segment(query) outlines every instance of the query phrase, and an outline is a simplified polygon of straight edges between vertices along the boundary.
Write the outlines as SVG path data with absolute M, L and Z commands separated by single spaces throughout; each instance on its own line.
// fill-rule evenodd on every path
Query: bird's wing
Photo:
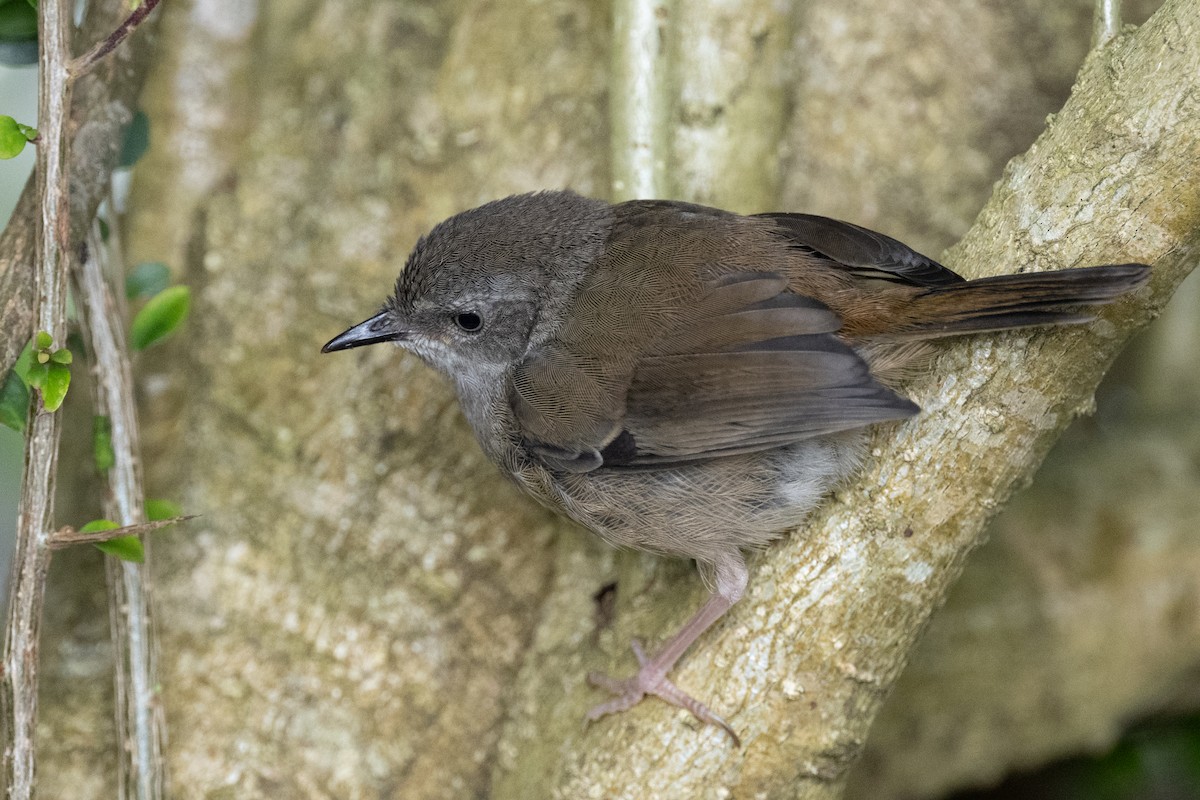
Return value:
M 790 247 L 800 250 L 810 256 L 823 259 L 830 265 L 848 270 L 857 277 L 880 279 L 928 288 L 942 287 L 965 282 L 961 276 L 937 262 L 890 237 L 850 223 L 815 215 L 783 213 L 753 214 L 758 219 L 771 220 L 775 225 L 776 233 L 786 239 Z
M 661 227 L 632 232 L 630 239 L 615 242 L 613 265 L 604 265 L 585 283 L 559 336 L 520 364 L 514 374 L 512 405 L 528 451 L 552 469 L 581 472 L 602 467 L 663 465 L 761 450 L 915 413 L 916 406 L 875 381 L 862 358 L 835 336 L 841 320 L 820 302 L 788 291 L 788 280 L 779 273 L 697 268 L 695 258 L 723 252 L 717 241 L 695 250 L 686 232 Z

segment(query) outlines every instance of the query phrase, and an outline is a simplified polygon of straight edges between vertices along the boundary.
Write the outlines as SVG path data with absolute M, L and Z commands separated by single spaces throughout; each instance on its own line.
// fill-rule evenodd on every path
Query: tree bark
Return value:
M 863 760 L 853 769 L 848 796 L 873 800 L 937 796 L 954 787 L 991 784 L 1011 769 L 1031 769 L 1056 758 L 1083 752 L 1105 753 L 1128 724 L 1151 716 L 1175 714 L 1197 708 L 1196 677 L 1200 656 L 1200 552 L 1195 535 L 1200 518 L 1200 427 L 1193 409 L 1200 398 L 1194 387 L 1164 407 L 1124 382 L 1116 394 L 1102 395 L 1100 418 L 1076 425 L 1039 471 L 1032 487 L 1007 508 L 990 528 L 990 541 L 973 554 L 943 608 L 935 616 L 871 730 Z M 1173 308 L 1168 314 L 1196 318 L 1196 305 Z M 1195 273 L 1187 285 L 1200 287 Z
M 951 347 L 910 391 L 927 412 L 918 422 L 880 432 L 871 465 L 805 528 L 755 559 L 748 599 L 686 659 L 677 681 L 729 715 L 747 743 L 743 750 L 653 702 L 584 731 L 581 712 L 597 699 L 582 684 L 588 668 L 629 668 L 628 636 L 658 636 L 680 621 L 703 592 L 690 565 L 614 553 L 522 499 L 480 456 L 445 386 L 414 360 L 383 350 L 321 360 L 319 344 L 379 305 L 414 239 L 446 214 L 510 192 L 565 185 L 598 196 L 611 186 L 608 8 L 575 0 L 528 6 L 293 1 L 254 8 L 242 3 L 169 4 L 163 34 L 170 44 L 146 99 L 158 136 L 139 169 L 127 239 L 134 257 L 172 262 L 197 295 L 189 329 L 139 366 L 146 391 L 148 484 L 204 518 L 158 541 L 170 769 L 183 797 L 608 797 L 835 796 L 911 646 L 993 514 L 1087 399 L 1124 337 L 1162 303 L 1195 257 L 1196 103 L 1197 2 L 1174 0 L 1151 22 L 1090 58 L 1071 100 L 1033 150 L 1012 166 L 950 264 L 970 275 L 1137 259 L 1156 263 L 1154 286 L 1086 330 L 980 337 Z M 1074 17 L 1035 5 L 932 3 L 903 15 L 866 3 L 808 3 L 793 16 L 754 3 L 746 16 L 680 8 L 665 24 L 678 50 L 671 179 L 688 196 L 745 210 L 808 209 L 880 227 L 931 252 L 963 235 L 1006 159 L 1028 145 L 1061 98 L 1090 35 L 1090 3 L 1079 2 Z M 60 787 L 82 786 L 97 767 L 87 748 L 100 728 L 65 694 L 47 709 Z M 715 79 L 695 65 L 701 45 L 717 41 L 726 53 L 745 47 L 746 81 Z M 986 766 L 964 759 L 937 786 L 991 774 L 1028 756 L 1012 747 Z M 885 737 L 870 755 L 875 776 L 895 757 L 892 786 L 915 786 Z M 766 178 L 738 161 L 742 140 L 780 169 Z M 595 594 L 617 581 L 614 624 L 597 615 Z M 1130 707 L 1111 704 L 1103 718 L 1109 733 Z M 1029 59 L 1039 29 L 1047 58 Z M 1098 698 L 1064 694 L 1073 709 Z
M 110 189 L 112 172 L 120 154 L 123 132 L 133 117 L 154 41 L 151 24 L 139 29 L 142 33 L 106 59 L 92 73 L 74 82 L 69 132 L 72 137 L 68 172 L 71 177 L 71 241 L 80 242 L 95 216 L 97 208 Z M 33 281 L 35 257 L 34 237 L 38 218 L 35 179 L 32 175 L 0 237 L 0 375 L 6 374 L 33 332 Z M 74 40 L 88 44 L 110 33 L 129 13 L 123 0 L 100 0 L 88 4 L 87 15 Z

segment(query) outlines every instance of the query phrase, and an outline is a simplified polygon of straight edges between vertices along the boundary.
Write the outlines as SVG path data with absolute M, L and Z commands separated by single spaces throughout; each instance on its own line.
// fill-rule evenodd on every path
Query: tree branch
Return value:
M 118 559 L 106 559 L 112 639 L 116 656 L 114 668 L 117 708 L 119 796 L 150 800 L 163 797 L 166 779 L 163 752 L 165 740 L 165 721 L 159 699 L 150 590 L 146 578 L 150 563 L 150 539 L 143 538 L 146 563 L 137 564 Z M 105 515 L 126 526 L 144 524 L 144 505 L 133 378 L 122 326 L 126 316 L 105 275 L 108 249 L 102 240 L 97 223 L 88 239 L 87 256 L 77 270 L 85 333 L 92 354 L 91 365 L 96 391 L 96 413 L 110 418 L 113 463 L 107 474 L 109 493 L 105 500 Z M 118 233 L 113 227 L 109 242 L 115 250 Z
M 73 80 L 86 75 L 128 38 L 159 4 L 160 0 L 145 0 L 115 29 L 104 39 L 83 55 L 70 62 L 70 73 Z
M 70 109 L 69 134 L 72 138 L 69 160 L 72 241 L 81 241 L 111 183 L 111 177 L 121 149 L 122 133 L 133 117 L 136 102 L 153 47 L 153 37 L 144 34 L 129 41 L 98 68 L 74 83 L 73 94 L 76 101 Z M 6 374 L 33 331 L 35 236 L 37 221 L 37 193 L 35 180 L 32 176 L 0 238 L 0 375 Z M 90 3 L 79 37 L 91 39 L 108 34 L 126 15 L 124 0 L 100 0 Z
M 0 243 L 0 276 L 3 371 L 10 369 L 11 360 L 28 339 L 34 319 L 38 330 L 50 331 L 56 344 L 66 342 L 66 288 L 73 243 L 71 182 L 74 175 L 68 127 L 74 77 L 71 73 L 70 47 L 72 6 L 58 0 L 41 0 L 39 12 L 39 139 L 35 177 L 36 197 L 27 189 Z M 37 672 L 41 616 L 51 550 L 62 543 L 52 535 L 54 502 L 61 415 L 42 410 L 39 393 L 27 435 L 24 477 L 6 630 L 3 685 L 0 696 L 5 736 L 3 778 L 9 798 L 32 798 L 36 784 Z M 84 128 L 77 133 L 82 168 L 96 161 L 94 130 Z M 93 105 L 94 83 L 83 106 L 96 118 L 112 113 L 112 107 Z M 95 169 L 79 169 L 80 184 L 88 186 Z M 110 153 L 115 161 L 116 145 L 102 142 Z M 87 221 L 94 214 L 95 204 L 88 203 Z M 101 169 L 106 187 L 110 166 Z M 125 114 L 121 125 L 133 116 Z
M 6 627 L 3 685 L 0 690 L 4 729 L 3 774 L 8 797 L 17 800 L 33 797 L 36 785 L 37 675 L 40 629 L 46 574 L 49 567 L 61 415 L 43 410 L 39 391 L 34 400 L 34 413 L 27 432 L 24 471 Z M 39 6 L 39 124 L 41 140 L 38 146 L 36 172 L 40 217 L 36 238 L 35 299 L 34 315 L 37 329 L 50 332 L 57 346 L 62 346 L 66 336 L 66 279 L 70 257 L 67 115 L 70 104 L 70 83 L 67 66 L 70 57 L 71 5 L 64 0 L 42 0 Z
M 524 704 L 506 746 L 515 754 L 503 771 L 562 796 L 704 795 L 721 786 L 733 796 L 836 797 L 881 702 L 904 665 L 908 652 L 996 510 L 1032 472 L 1070 419 L 1087 410 L 1094 387 L 1128 336 L 1156 314 L 1197 257 L 1200 172 L 1200 105 L 1196 101 L 1200 59 L 1200 2 L 1171 0 L 1136 34 L 1117 39 L 1089 59 L 1067 104 L 1029 153 L 1013 162 L 974 227 L 946 261 L 971 276 L 1012 271 L 1012 264 L 1048 268 L 1136 260 L 1155 264 L 1150 288 L 1106 310 L 1101 320 L 1081 330 L 976 337 L 947 348 L 930 379 L 909 389 L 925 413 L 912 423 L 879 431 L 868 468 L 814 516 L 805 530 L 771 549 L 755 566 L 746 600 L 701 644 L 675 676 L 679 684 L 727 709 L 747 746 L 731 751 L 716 730 L 689 730 L 685 717 L 649 703 L 579 734 L 560 727 L 554 720 L 586 708 L 591 698 L 583 686 L 571 687 L 561 703 Z M 562 675 L 580 672 L 578 643 L 539 632 L 537 671 L 527 696 L 560 696 Z M 671 616 L 695 598 L 680 598 L 677 584 L 661 581 L 636 602 Z M 579 605 L 566 580 L 547 605 Z M 537 748 L 526 734 L 552 730 L 566 737 Z M 677 621 L 656 613 L 655 626 L 664 631 Z M 614 641 L 632 633 L 619 618 Z
M 989 529 L 990 541 L 971 556 L 964 573 L 934 617 L 871 728 L 867 751 L 851 773 L 846 796 L 865 800 L 942 797 L 957 788 L 989 785 L 1004 775 L 1082 752 L 1104 752 L 1113 746 L 1126 726 L 1145 716 L 1174 715 L 1198 708 L 1195 667 L 1200 661 L 1200 617 L 1194 604 L 1200 575 L 1200 541 L 1195 534 L 1200 512 L 1200 419 L 1194 412 L 1200 393 L 1183 393 L 1189 403 L 1174 410 L 1109 411 L 1107 424 L 1086 424 L 1055 446 L 1032 487 L 1013 501 Z M 1196 314 L 1196 307 L 1176 308 L 1178 292 L 1166 314 Z M 1119 390 L 1126 398 L 1132 391 L 1126 383 Z
M 125 525 L 104 530 L 82 533 L 68 526 L 59 529 L 50 537 L 49 546 L 51 550 L 60 550 L 79 545 L 103 543 L 119 537 L 134 535 L 141 536 L 169 526 L 195 518 L 195 515 L 186 515 L 168 519 Z

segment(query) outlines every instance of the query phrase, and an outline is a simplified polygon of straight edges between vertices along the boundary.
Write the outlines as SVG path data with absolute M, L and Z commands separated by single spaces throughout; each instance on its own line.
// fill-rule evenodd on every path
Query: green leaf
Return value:
M 39 331 L 35 337 L 35 347 L 40 350 L 48 349 L 53 343 L 53 337 L 48 331 Z
M 130 535 L 118 537 L 105 542 L 94 543 L 95 547 L 105 553 L 133 563 L 143 563 L 145 559 L 144 548 L 143 544 L 139 537 Z
M 58 364 L 67 365 L 71 364 L 73 360 L 72 352 L 67 348 L 61 348 L 50 354 L 50 360 Z
M 35 363 L 30 365 L 23 376 L 28 384 L 31 388 L 43 388 L 48 377 L 49 367 L 48 363 Z
M 145 502 L 145 513 L 148 521 L 158 521 L 175 518 L 183 515 L 181 507 L 172 501 L 160 499 L 147 499 Z
M 30 394 L 24 381 L 14 370 L 9 371 L 0 389 L 0 423 L 19 432 L 23 432 L 26 426 Z
M 34 39 L 37 34 L 37 13 L 29 5 L 14 2 L 0 5 L 0 40 L 12 41 Z
M 105 542 L 94 543 L 95 547 L 105 553 L 129 561 L 140 563 L 144 562 L 144 549 L 139 537 L 131 535 L 117 537 Z M 91 521 L 80 528 L 78 533 L 90 533 L 111 530 L 121 527 L 115 522 L 105 519 Z
M 31 340 L 22 351 L 14 363 L 12 371 L 20 377 L 26 386 L 30 386 L 29 373 L 33 365 L 33 344 Z
M 71 376 L 69 368 L 61 364 L 52 362 L 47 365 L 48 373 L 42 388 L 43 405 L 47 411 L 54 412 L 62 405 L 69 387 Z
M 171 279 L 170 270 L 166 264 L 159 262 L 141 262 L 133 268 L 126 279 L 126 289 L 127 297 L 132 299 L 153 297 L 168 287 Z
M 126 132 L 118 165 L 123 168 L 131 167 L 142 157 L 149 147 L 150 135 L 149 117 L 140 109 L 135 114 Z
M 28 141 L 18 128 L 16 122 L 12 117 L 5 115 L 0 115 L 0 159 L 12 159 L 21 153 Z
M 130 344 L 136 350 L 142 350 L 165 337 L 177 328 L 187 316 L 190 304 L 190 292 L 187 286 L 172 286 L 152 297 L 136 316 L 131 327 Z
M 112 530 L 121 527 L 117 522 L 105 519 L 97 519 L 89 522 L 78 529 L 78 532 L 84 534 Z
M 112 467 L 115 460 L 115 454 L 112 446 L 111 435 L 111 420 L 105 415 L 95 415 L 93 421 L 93 455 L 97 469 L 101 472 L 105 472 Z

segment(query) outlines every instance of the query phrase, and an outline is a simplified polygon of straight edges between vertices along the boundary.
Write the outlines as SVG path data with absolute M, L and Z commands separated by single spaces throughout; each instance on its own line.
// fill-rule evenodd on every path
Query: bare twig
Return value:
M 195 515 L 186 515 L 163 520 L 137 523 L 100 531 L 82 533 L 69 526 L 64 526 L 53 533 L 49 540 L 49 549 L 59 550 L 78 545 L 100 543 L 124 536 L 133 535 L 140 536 L 169 526 L 195 518 Z
M 143 541 L 147 562 L 146 566 L 115 559 L 106 560 L 111 630 L 115 656 L 116 719 L 120 749 L 118 760 L 119 796 L 153 800 L 164 796 L 166 780 L 164 754 L 165 726 L 155 688 L 158 684 L 150 588 L 146 579 L 151 546 L 148 539 Z M 108 495 L 105 501 L 105 514 L 123 525 L 138 528 L 144 521 L 144 503 L 131 368 L 121 323 L 125 316 L 119 296 L 112 292 L 103 265 L 107 251 L 96 222 L 90 234 L 87 255 L 78 267 L 78 283 L 83 313 L 85 337 L 89 344 L 96 394 L 97 413 L 110 418 L 113 464 L 108 473 Z M 116 242 L 117 231 L 113 226 L 110 243 Z M 152 522 L 146 531 L 162 526 Z
M 27 435 L 22 495 L 18 519 L 5 642 L 3 687 L 0 693 L 6 737 L 3 754 L 4 774 L 8 799 L 24 800 L 33 796 L 36 778 L 35 745 L 37 717 L 37 662 L 46 573 L 49 565 L 61 415 L 43 411 L 39 394 Z M 38 260 L 35 270 L 36 329 L 50 332 L 57 344 L 66 341 L 66 278 L 70 254 L 67 117 L 71 94 L 68 70 L 72 4 L 62 0 L 41 0 L 39 18 L 39 125 L 43 139 L 37 150 L 37 177 L 41 224 L 36 237 Z
M 161 0 L 144 0 L 112 33 L 86 53 L 70 62 L 69 67 L 71 80 L 77 79 L 88 73 L 108 55 L 116 49 L 148 16 L 158 5 Z
M 1121 27 L 1121 0 L 1095 0 L 1095 7 L 1093 23 L 1092 48 L 1099 49 L 1116 37 Z

